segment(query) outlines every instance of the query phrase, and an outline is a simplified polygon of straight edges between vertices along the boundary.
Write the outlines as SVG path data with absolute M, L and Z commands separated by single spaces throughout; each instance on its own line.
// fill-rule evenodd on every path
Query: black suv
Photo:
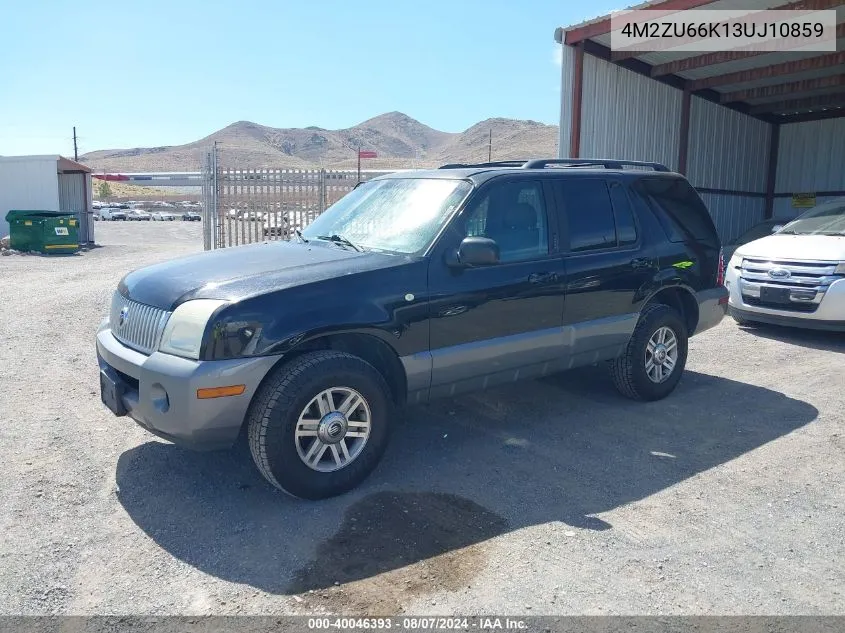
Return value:
M 114 294 L 110 315 L 96 334 L 103 402 L 117 415 L 127 415 L 158 436 L 195 448 L 230 447 L 244 431 L 257 466 L 270 483 L 298 497 L 317 499 L 346 492 L 366 478 L 380 460 L 400 406 L 606 361 L 616 387 L 635 400 L 657 400 L 673 392 L 684 371 L 688 337 L 720 323 L 727 306 L 719 239 L 704 204 L 686 179 L 658 164 L 611 160 L 560 160 L 452 165 L 437 170 L 396 173 L 361 184 L 290 240 L 213 251 L 152 266 L 127 274 Z

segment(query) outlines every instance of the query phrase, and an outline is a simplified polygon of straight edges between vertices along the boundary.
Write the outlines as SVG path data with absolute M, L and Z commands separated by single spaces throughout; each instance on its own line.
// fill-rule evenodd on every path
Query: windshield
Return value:
M 364 183 L 345 196 L 319 216 L 302 233 L 307 239 L 328 239 L 336 236 L 366 250 L 374 249 L 404 254 L 417 254 L 429 246 L 441 228 L 471 190 L 471 183 L 462 180 L 410 178 L 389 178 Z
M 793 221 L 783 227 L 778 233 L 783 234 L 810 235 L 845 235 L 845 200 L 838 200 L 820 205 L 806 212 Z

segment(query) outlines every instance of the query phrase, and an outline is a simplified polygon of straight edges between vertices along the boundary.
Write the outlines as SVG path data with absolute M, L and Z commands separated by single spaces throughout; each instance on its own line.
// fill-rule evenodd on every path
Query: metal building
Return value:
M 63 211 L 75 213 L 80 221 L 79 244 L 94 243 L 94 232 L 91 169 L 81 164 L 57 155 L 0 157 L 0 236 L 8 235 L 9 227 L 5 219 L 6 213 L 11 209 Z
M 555 40 L 562 45 L 562 82 L 559 157 L 608 157 L 661 162 L 687 176 L 709 208 L 723 241 L 728 241 L 766 217 L 791 218 L 813 205 L 845 194 L 845 2 L 841 0 L 657 0 L 633 8 L 667 10 L 752 8 L 757 9 L 837 9 L 836 52 L 779 51 L 775 52 L 617 52 L 610 49 L 611 17 L 607 16 L 555 30 Z

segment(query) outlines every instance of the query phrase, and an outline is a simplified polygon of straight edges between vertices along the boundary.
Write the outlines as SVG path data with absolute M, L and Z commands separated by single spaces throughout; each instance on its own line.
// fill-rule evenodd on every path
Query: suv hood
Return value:
M 201 298 L 227 300 L 235 302 L 251 296 L 335 277 L 399 265 L 409 261 L 406 257 L 367 252 L 360 253 L 323 242 L 302 244 L 293 242 L 276 241 L 237 247 L 230 247 L 172 260 L 133 271 L 124 277 L 119 286 L 120 292 L 129 299 L 165 310 L 172 310 L 184 301 Z
M 845 236 L 799 235 L 785 235 L 775 234 L 745 244 L 736 249 L 735 256 L 783 260 L 832 261 L 845 261 Z

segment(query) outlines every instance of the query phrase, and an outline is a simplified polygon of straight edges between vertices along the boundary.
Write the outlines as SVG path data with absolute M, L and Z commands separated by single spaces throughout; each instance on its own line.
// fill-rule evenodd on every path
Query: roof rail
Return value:
M 576 167 L 602 167 L 606 169 L 622 170 L 624 166 L 639 167 L 646 167 L 655 171 L 666 172 L 670 171 L 665 165 L 655 162 L 636 161 L 612 159 L 582 159 L 542 159 L 520 160 L 512 160 L 477 163 L 456 163 L 443 165 L 438 169 L 478 168 L 491 167 L 518 167 L 528 169 L 540 169 L 554 165 Z
M 504 161 L 499 161 L 479 163 L 456 163 L 443 165 L 438 169 L 454 169 L 465 168 L 488 167 L 522 167 L 526 165 L 526 160 L 508 160 Z
M 612 159 L 534 159 L 526 162 L 523 167 L 527 169 L 537 169 L 544 168 L 549 165 L 575 166 L 576 167 L 601 166 L 607 169 L 622 169 L 626 166 L 643 167 L 648 167 L 655 171 L 667 172 L 671 170 L 661 163 Z

